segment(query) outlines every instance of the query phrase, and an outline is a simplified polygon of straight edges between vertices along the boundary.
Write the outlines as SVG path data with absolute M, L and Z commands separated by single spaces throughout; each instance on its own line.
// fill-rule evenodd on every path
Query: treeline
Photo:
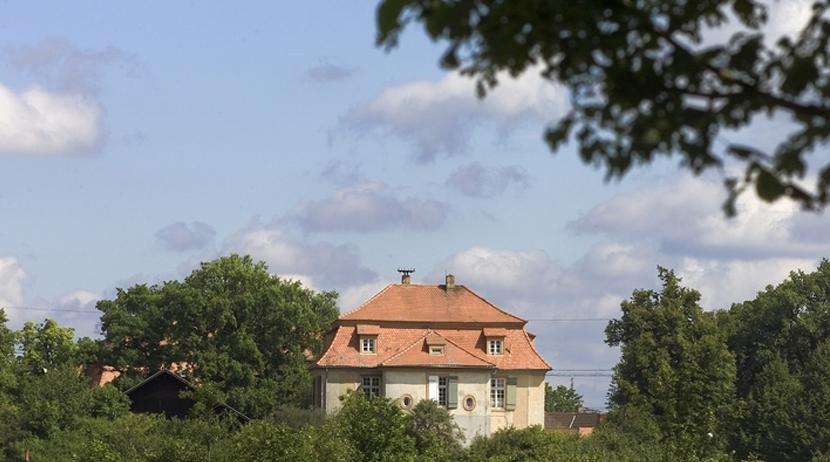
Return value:
M 540 428 L 510 429 L 462 445 L 459 433 L 444 410 L 428 400 L 407 414 L 389 399 L 365 400 L 358 395 L 346 397 L 342 411 L 331 417 L 309 409 L 311 383 L 306 358 L 320 351 L 323 336 L 338 314 L 334 292 L 317 293 L 270 274 L 265 266 L 246 257 L 230 256 L 206 263 L 183 280 L 119 290 L 114 299 L 100 301 L 102 339 L 75 339 L 72 331 L 51 321 L 28 323 L 19 331 L 10 331 L 0 309 L 0 447 L 6 460 L 57 460 L 137 461 L 186 460 L 314 460 L 395 461 L 420 460 L 515 461 L 827 461 L 830 453 L 830 262 L 823 261 L 814 273 L 793 272 L 782 284 L 768 287 L 755 298 L 720 311 L 703 311 L 699 292 L 683 286 L 674 272 L 659 268 L 660 290 L 636 290 L 622 305 L 622 315 L 606 328 L 606 342 L 622 351 L 609 394 L 609 421 L 587 439 L 547 432 Z M 161 367 L 180 367 L 188 379 L 199 385 L 191 418 L 181 421 L 130 413 L 123 391 Z M 83 365 L 110 365 L 122 374 L 111 385 L 90 386 Z M 224 401 L 255 420 L 247 424 L 222 420 L 208 410 Z M 549 408 L 575 408 L 580 396 L 551 389 Z

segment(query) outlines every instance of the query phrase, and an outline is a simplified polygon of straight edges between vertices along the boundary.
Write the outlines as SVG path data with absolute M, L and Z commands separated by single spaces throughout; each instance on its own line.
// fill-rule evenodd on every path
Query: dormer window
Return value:
M 429 346 L 429 354 L 435 356 L 439 356 L 444 354 L 444 346 L 442 345 L 433 345 Z
M 503 339 L 499 338 L 492 338 L 487 340 L 487 351 L 489 355 L 501 355 L 503 351 Z
M 500 355 L 504 354 L 504 340 L 507 335 L 507 330 L 503 328 L 483 328 L 483 334 L 486 340 L 485 348 L 488 355 Z
M 376 336 L 362 336 L 360 340 L 360 350 L 361 354 L 376 354 Z
M 356 332 L 358 336 L 358 348 L 361 354 L 377 354 L 377 340 L 380 333 L 380 325 L 375 325 L 359 324 L 356 328 Z

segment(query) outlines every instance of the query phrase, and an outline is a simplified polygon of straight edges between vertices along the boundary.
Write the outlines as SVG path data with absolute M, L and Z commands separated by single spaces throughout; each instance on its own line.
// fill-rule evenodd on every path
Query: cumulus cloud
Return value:
M 307 78 L 315 82 L 322 83 L 332 82 L 344 80 L 350 77 L 355 73 L 354 69 L 330 64 L 321 64 L 307 69 L 306 76 Z
M 383 183 L 364 183 L 339 189 L 330 197 L 322 200 L 301 203 L 289 215 L 305 232 L 340 231 L 368 232 L 401 227 L 425 230 L 438 228 L 446 222 L 450 205 L 439 201 L 419 199 L 410 197 L 400 198 Z
M 343 288 L 375 281 L 378 275 L 362 265 L 356 248 L 348 245 L 338 245 L 327 242 L 308 242 L 296 239 L 276 225 L 253 225 L 234 234 L 227 239 L 222 253 L 250 254 L 255 259 L 265 261 L 272 273 L 300 280 L 311 286 L 325 290 Z
M 568 109 L 568 103 L 563 89 L 543 79 L 537 70 L 531 69 L 516 80 L 505 75 L 501 76 L 500 85 L 483 99 L 478 99 L 475 94 L 475 84 L 473 80 L 457 73 L 451 73 L 438 81 L 416 81 L 386 88 L 381 94 L 366 104 L 356 108 L 345 115 L 342 120 L 343 125 L 355 131 L 395 135 L 414 144 L 417 149 L 417 160 L 423 162 L 433 161 L 437 155 L 455 155 L 466 151 L 472 134 L 476 128 L 489 123 L 493 124 L 504 134 L 517 123 L 527 119 L 548 121 L 561 115 Z
M 796 204 L 788 201 L 779 201 L 769 205 L 751 194 L 746 194 L 739 200 L 737 217 L 726 220 L 720 207 L 725 198 L 723 188 L 719 183 L 703 178 L 684 176 L 618 196 L 595 207 L 568 225 L 571 230 L 583 234 L 596 233 L 619 238 L 654 241 L 665 254 L 704 256 L 710 258 L 745 258 L 794 257 L 811 258 L 830 254 L 830 243 L 824 237 L 830 234 L 830 222 L 822 217 L 803 212 Z
M 156 233 L 156 238 L 166 249 L 174 251 L 185 251 L 201 249 L 208 245 L 212 240 L 216 234 L 215 230 L 209 225 L 203 222 L 195 221 L 190 223 L 176 222 L 170 224 L 160 229 Z
M 511 188 L 521 191 L 527 188 L 530 182 L 529 175 L 523 167 L 515 165 L 499 167 L 486 167 L 478 162 L 473 162 L 461 166 L 451 173 L 445 182 L 445 185 L 467 196 L 481 198 L 491 198 L 501 195 Z
M 0 84 L 0 154 L 25 154 L 40 155 L 79 152 L 89 152 L 97 149 L 103 137 L 101 106 L 93 99 L 79 94 L 64 94 L 50 92 L 37 86 L 17 93 Z
M 12 306 L 21 305 L 23 300 L 23 283 L 26 276 L 24 271 L 16 258 L 11 256 L 0 257 L 0 308 Z

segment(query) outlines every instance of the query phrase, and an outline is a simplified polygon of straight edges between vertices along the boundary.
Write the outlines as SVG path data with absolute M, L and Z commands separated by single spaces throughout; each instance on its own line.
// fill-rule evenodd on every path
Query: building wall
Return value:
M 476 434 L 487 435 L 501 428 L 512 426 L 522 428 L 531 425 L 544 425 L 544 372 L 515 374 L 486 371 L 435 369 L 397 369 L 376 372 L 382 375 L 382 389 L 385 397 L 398 400 L 405 394 L 411 395 L 415 403 L 428 397 L 428 376 L 433 375 L 458 377 L 458 407 L 449 411 L 463 431 L 468 444 Z M 312 374 L 323 377 L 325 385 L 322 390 L 324 407 L 327 413 L 335 412 L 340 406 L 339 397 L 351 390 L 357 389 L 360 385 L 362 375 L 372 374 L 374 370 L 358 369 L 316 369 Z M 511 411 L 490 408 L 490 380 L 492 376 L 503 377 L 516 377 L 516 409 Z M 476 404 L 473 410 L 467 411 L 464 407 L 464 400 L 468 395 L 474 397 Z

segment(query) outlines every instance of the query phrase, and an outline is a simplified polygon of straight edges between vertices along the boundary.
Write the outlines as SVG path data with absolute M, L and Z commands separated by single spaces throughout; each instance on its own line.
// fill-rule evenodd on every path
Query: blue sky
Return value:
M 826 218 L 800 214 L 790 203 L 768 205 L 746 198 L 738 218 L 728 222 L 719 210 L 724 197 L 718 174 L 692 179 L 667 161 L 635 172 L 620 183 L 604 184 L 602 172 L 581 164 L 571 146 L 552 156 L 540 139 L 544 127 L 567 110 L 567 93 L 531 73 L 504 84 L 484 102 L 476 100 L 472 83 L 438 69 L 439 48 L 413 27 L 390 54 L 375 47 L 372 3 L 178 2 L 173 3 L 33 2 L 6 3 L 0 43 L 0 304 L 7 307 L 13 325 L 53 316 L 85 335 L 95 334 L 95 316 L 65 311 L 35 311 L 20 308 L 91 309 L 97 299 L 112 296 L 116 287 L 183 277 L 201 261 L 232 252 L 250 253 L 267 262 L 275 273 L 299 279 L 319 290 L 339 290 L 342 308 L 351 308 L 397 278 L 396 267 L 415 266 L 414 282 L 438 283 L 445 272 L 509 310 L 527 318 L 614 317 L 621 301 L 637 287 L 655 287 L 657 264 L 676 268 L 689 284 L 700 289 L 709 309 L 747 298 L 795 268 L 811 269 L 828 251 Z M 610 368 L 617 354 L 602 343 L 604 323 L 530 322 L 543 354 L 558 368 Z M 590 406 L 602 407 L 608 379 L 576 378 L 575 384 Z M 772 26 L 787 30 L 801 13 L 789 7 Z M 763 136 L 774 121 L 740 136 Z

